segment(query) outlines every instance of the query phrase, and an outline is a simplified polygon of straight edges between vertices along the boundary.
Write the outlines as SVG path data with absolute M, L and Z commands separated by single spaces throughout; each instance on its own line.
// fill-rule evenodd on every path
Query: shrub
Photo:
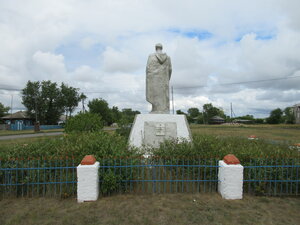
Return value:
M 230 154 L 235 154 L 241 161 L 246 160 L 250 158 L 269 157 L 288 158 L 299 157 L 299 153 L 295 149 L 290 149 L 288 144 L 281 143 L 283 144 L 276 143 L 276 144 L 263 140 L 249 140 L 245 138 L 235 137 L 221 137 L 210 135 L 200 135 L 198 134 L 193 136 L 193 143 L 185 142 L 178 143 L 177 141 L 167 141 L 160 145 L 160 148 L 156 149 L 152 149 L 154 156 L 172 158 L 215 158 L 222 159 L 225 155 Z
M 103 123 L 100 115 L 91 113 L 80 113 L 75 116 L 69 119 L 66 124 L 65 128 L 65 132 L 67 133 L 74 132 L 93 132 L 102 130 L 103 126 Z
M 86 155 L 95 155 L 96 159 L 107 158 L 130 157 L 139 155 L 136 149 L 132 149 L 128 147 L 127 139 L 119 135 L 106 133 L 106 132 L 101 131 L 99 132 L 86 132 L 65 134 L 65 135 L 60 137 L 43 139 L 35 142 L 29 142 L 25 144 L 17 144 L 13 145 L 5 146 L 0 145 L 0 157 L 5 159 L 10 158 L 25 158 L 50 157 L 73 156 L 78 163 Z

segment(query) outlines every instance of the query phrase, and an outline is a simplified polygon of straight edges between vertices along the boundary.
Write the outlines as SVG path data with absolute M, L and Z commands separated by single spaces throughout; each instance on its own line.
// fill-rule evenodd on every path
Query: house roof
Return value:
M 2 117 L 0 118 L 5 119 L 30 119 L 30 118 L 25 111 L 18 111 L 14 113 L 13 114 Z

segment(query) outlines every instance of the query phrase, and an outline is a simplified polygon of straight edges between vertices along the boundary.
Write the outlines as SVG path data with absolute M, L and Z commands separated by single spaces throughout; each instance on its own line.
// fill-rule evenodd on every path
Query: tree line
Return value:
M 63 83 L 59 86 L 57 83 L 49 81 L 36 82 L 28 81 L 25 88 L 22 91 L 22 104 L 26 107 L 28 115 L 42 124 L 57 124 L 61 115 L 65 114 L 66 118 L 71 117 L 73 112 L 78 106 L 80 101 L 82 104 L 81 114 L 87 112 L 85 109 L 85 101 L 87 97 L 82 93 L 80 93 L 78 88 L 71 87 Z M 100 98 L 96 98 L 88 102 L 89 112 L 100 115 L 105 126 L 106 125 L 110 125 L 114 123 L 119 123 L 124 124 L 133 122 L 134 116 L 141 112 L 135 111 L 129 108 L 120 111 L 117 106 L 110 108 L 106 100 Z
M 28 81 L 25 88 L 22 91 L 22 104 L 27 108 L 27 113 L 30 117 L 43 124 L 49 125 L 57 123 L 62 115 L 71 116 L 80 101 L 86 98 L 86 97 L 83 93 L 79 94 L 79 89 L 67 85 L 63 83 L 59 86 L 57 83 L 49 81 L 39 81 L 31 82 L 33 81 Z
M 225 114 L 222 108 L 219 108 L 212 105 L 212 103 L 207 103 L 209 104 L 204 104 L 201 111 L 197 108 L 196 107 L 190 108 L 187 111 L 187 113 L 182 112 L 181 110 L 177 110 L 176 113 L 177 114 L 185 114 L 189 123 L 204 124 L 208 124 L 213 123 L 212 119 L 214 116 L 218 116 L 224 119 L 225 121 L 229 119 L 230 118 L 226 115 Z
M 184 111 L 178 110 L 175 112 L 178 114 L 185 114 L 189 123 L 202 124 L 211 124 L 215 121 L 211 120 L 214 116 L 218 116 L 224 119 L 225 122 L 232 122 L 242 120 L 246 121 L 249 123 L 264 124 L 262 123 L 273 124 L 278 124 L 282 123 L 291 124 L 295 123 L 295 118 L 294 113 L 292 107 L 287 107 L 284 109 L 277 108 L 271 111 L 269 117 L 265 118 L 266 119 L 260 118 L 256 118 L 252 115 L 247 115 L 231 118 L 224 113 L 223 109 L 213 106 L 211 102 L 203 105 L 202 111 L 199 109 L 194 107 L 187 110 L 187 113 L 182 112 Z
M 85 109 L 85 101 L 87 98 L 84 94 L 79 92 L 79 88 L 74 88 L 62 82 L 59 86 L 57 83 L 49 81 L 28 81 L 25 88 L 22 91 L 22 104 L 26 107 L 28 115 L 33 119 L 38 121 L 42 124 L 57 124 L 62 114 L 66 115 L 66 118 L 70 117 L 74 111 L 78 106 L 81 101 L 82 107 L 81 113 L 87 112 Z M 189 123 L 204 124 L 209 124 L 214 122 L 211 120 L 214 116 L 218 116 L 222 118 L 227 122 L 231 122 L 234 120 L 246 120 L 255 123 L 267 123 L 271 124 L 288 123 L 293 124 L 295 120 L 292 107 L 288 107 L 282 110 L 283 109 L 278 108 L 271 111 L 269 117 L 265 119 L 256 118 L 252 115 L 248 115 L 232 118 L 231 118 L 225 114 L 222 108 L 215 107 L 211 102 L 203 105 L 202 110 L 195 107 L 189 108 L 186 113 L 180 110 L 175 111 L 178 114 L 185 114 Z M 122 125 L 128 124 L 133 122 L 135 115 L 141 112 L 127 108 L 120 110 L 115 105 L 110 108 L 107 101 L 101 98 L 95 98 L 88 102 L 89 112 L 101 116 L 104 125 L 112 125 L 114 122 Z M 6 115 L 11 108 L 6 107 L 0 102 L 0 118 Z

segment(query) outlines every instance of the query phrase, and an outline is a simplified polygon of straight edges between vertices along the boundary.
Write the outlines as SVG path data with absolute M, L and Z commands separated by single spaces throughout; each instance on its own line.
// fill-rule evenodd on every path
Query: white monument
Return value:
M 161 44 L 156 44 L 156 53 L 151 54 L 148 59 L 146 70 L 146 98 L 148 102 L 152 104 L 152 111 L 148 114 L 137 114 L 129 137 L 129 144 L 136 147 L 150 146 L 153 147 L 159 147 L 160 143 L 168 139 L 176 139 L 180 141 L 184 140 L 191 141 L 191 134 L 185 115 L 170 115 L 169 86 L 169 81 L 171 77 L 172 69 L 170 57 L 165 53 L 161 52 L 163 48 Z

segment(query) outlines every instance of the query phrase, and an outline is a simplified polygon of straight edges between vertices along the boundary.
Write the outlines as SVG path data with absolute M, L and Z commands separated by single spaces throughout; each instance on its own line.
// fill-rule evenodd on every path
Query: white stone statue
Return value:
M 172 69 L 170 57 L 165 53 L 161 52 L 163 48 L 161 44 L 156 44 L 155 49 L 156 47 L 156 53 L 149 55 L 146 70 L 146 100 L 152 104 L 152 109 L 151 113 L 162 114 L 169 114 L 170 107 L 169 98 L 169 81 L 171 77 Z

